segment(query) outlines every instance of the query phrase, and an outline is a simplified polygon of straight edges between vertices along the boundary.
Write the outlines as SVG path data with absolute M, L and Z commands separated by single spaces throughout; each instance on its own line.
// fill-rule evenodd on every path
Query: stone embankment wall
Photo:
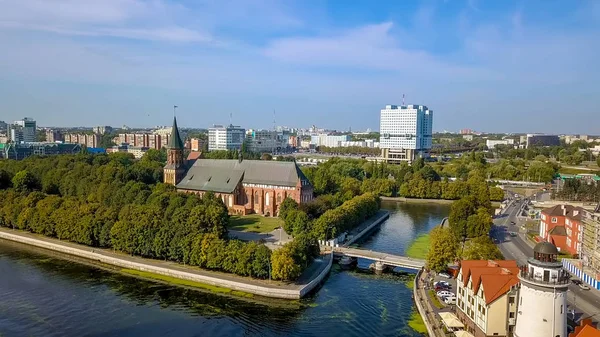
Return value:
M 328 265 L 318 276 L 306 284 L 293 287 L 264 286 L 243 282 L 243 280 L 232 280 L 232 278 L 221 278 L 217 275 L 213 276 L 204 275 L 171 268 L 154 265 L 150 261 L 147 263 L 142 263 L 100 252 L 95 252 L 94 250 L 84 246 L 80 248 L 70 244 L 68 245 L 48 239 L 38 239 L 29 234 L 13 233 L 6 231 L 0 230 L 0 238 L 79 257 L 119 267 L 158 274 L 220 287 L 267 297 L 285 299 L 298 299 L 304 296 L 314 289 L 328 274 L 332 265 L 333 257 L 329 256 L 327 260 Z
M 426 307 L 428 307 L 428 301 L 427 295 L 423 287 L 422 277 L 423 269 L 420 269 L 417 274 L 414 280 L 413 289 L 413 296 L 417 309 L 423 320 L 427 330 L 428 336 L 435 337 L 440 336 L 436 332 L 432 326 L 430 321 L 431 317 L 432 309 L 427 310 Z M 433 312 L 433 317 L 435 314 Z
M 379 218 L 375 219 L 371 224 L 360 232 L 355 235 L 349 240 L 342 245 L 343 247 L 347 247 L 351 245 L 355 242 L 360 239 L 366 234 L 370 232 L 374 227 L 378 226 L 383 222 L 388 219 L 390 215 L 390 211 L 380 211 L 381 216 L 380 214 Z

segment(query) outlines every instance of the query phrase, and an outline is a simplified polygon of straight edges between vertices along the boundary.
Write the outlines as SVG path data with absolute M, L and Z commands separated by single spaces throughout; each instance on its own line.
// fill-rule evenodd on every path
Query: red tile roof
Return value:
M 518 275 L 519 271 L 516 261 L 512 260 L 493 261 L 479 260 L 470 260 L 466 261 L 461 261 L 461 270 L 463 277 L 463 285 L 467 286 L 470 277 L 472 284 L 473 290 L 476 294 L 481 286 L 483 286 L 483 292 L 486 304 L 490 304 L 510 290 L 511 287 L 519 283 Z
M 577 330 L 569 336 L 576 337 L 600 337 L 600 331 L 590 325 L 586 325 L 578 331 Z
M 542 213 L 551 216 L 565 216 L 573 220 L 580 221 L 581 219 L 581 215 L 584 210 L 580 207 L 576 207 L 571 205 L 558 205 L 548 208 L 542 210 Z

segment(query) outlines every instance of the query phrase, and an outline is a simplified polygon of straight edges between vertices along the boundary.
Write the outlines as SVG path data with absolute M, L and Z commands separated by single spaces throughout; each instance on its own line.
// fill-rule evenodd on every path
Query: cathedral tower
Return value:
M 172 129 L 167 152 L 167 162 L 163 171 L 164 179 L 164 183 L 174 185 L 178 184 L 185 174 L 185 165 L 183 155 L 183 143 L 180 136 L 177 124 L 176 117 L 174 117 Z

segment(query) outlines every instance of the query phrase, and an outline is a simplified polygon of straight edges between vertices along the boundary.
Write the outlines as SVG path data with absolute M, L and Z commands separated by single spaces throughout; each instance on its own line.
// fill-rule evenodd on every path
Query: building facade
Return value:
M 285 198 L 291 198 L 299 203 L 305 203 L 313 200 L 313 187 L 295 162 L 287 162 L 248 160 L 219 160 L 205 159 L 185 160 L 183 156 L 183 143 L 180 138 L 175 118 L 173 129 L 167 155 L 167 163 L 164 169 L 164 183 L 175 185 L 178 191 L 202 195 L 208 192 L 214 193 L 228 208 L 230 213 L 243 215 L 254 213 L 269 216 L 277 216 L 279 212 L 279 207 Z
M 8 126 L 8 136 L 10 140 L 16 143 L 23 142 L 36 142 L 37 138 L 36 137 L 37 128 L 36 121 L 31 118 L 26 117 L 21 120 L 16 121 L 11 125 Z
M 416 156 L 426 156 L 432 146 L 432 137 L 433 111 L 422 105 L 408 105 L 404 106 L 388 105 L 380 112 L 380 148 L 390 150 L 382 152 L 382 157 L 387 159 L 386 154 L 403 152 L 408 161 L 416 160 Z
M 103 135 L 109 133 L 110 133 L 114 130 L 113 129 L 111 126 L 97 126 L 93 128 L 93 132 L 96 134 Z
M 493 140 L 488 140 L 490 139 L 486 140 L 486 146 L 488 149 L 492 149 L 499 145 L 514 145 L 514 141 L 513 139 Z
M 49 142 L 63 142 L 64 140 L 64 138 L 62 132 L 57 130 L 47 130 L 46 133 L 46 141 Z
M 461 267 L 457 278 L 456 309 L 457 317 L 465 324 L 465 329 L 476 337 L 493 336 L 511 336 L 516 323 L 518 278 L 519 268 L 514 260 L 509 261 L 461 260 Z
M 348 142 L 352 139 L 350 135 L 337 135 L 319 134 L 317 135 L 311 135 L 311 144 L 315 146 L 334 147 L 341 147 L 341 143 Z
M 528 148 L 532 147 L 547 146 L 560 146 L 560 141 L 559 136 L 555 135 L 530 134 L 527 135 L 526 146 Z
M 208 149 L 209 151 L 220 150 L 240 150 L 245 140 L 245 129 L 238 126 L 229 125 L 225 127 L 220 125 L 215 125 L 208 130 L 209 134 L 209 140 Z
M 33 155 L 38 155 L 43 156 L 63 154 L 78 154 L 81 150 L 81 145 L 77 144 L 49 143 L 47 142 L 31 142 L 27 143 L 10 143 L 5 145 L 3 149 L 4 154 L 4 158 L 8 159 L 21 160 Z
M 191 151 L 197 152 L 206 151 L 208 147 L 208 143 L 207 139 L 197 138 L 191 138 L 190 141 L 190 147 Z
M 96 148 L 100 146 L 100 136 L 97 134 L 80 134 L 68 133 L 63 135 L 64 143 L 79 144 L 88 147 L 92 148 Z
M 155 133 L 124 133 L 119 135 L 113 140 L 118 144 L 128 144 L 129 146 L 136 147 L 154 149 L 159 150 L 168 145 L 170 140 L 170 135 L 163 135 Z
M 271 130 L 255 130 L 251 129 L 246 131 L 246 142 L 249 151 L 254 152 L 266 152 L 271 153 L 275 152 L 280 151 L 288 147 L 287 137 L 284 137 L 282 132 L 275 131 Z
M 584 210 L 582 208 L 569 205 L 558 205 L 545 209 L 541 211 L 540 220 L 540 229 L 539 234 L 542 239 L 553 244 L 562 252 L 575 256 L 579 256 L 582 251 L 583 234 L 582 219 L 582 214 Z

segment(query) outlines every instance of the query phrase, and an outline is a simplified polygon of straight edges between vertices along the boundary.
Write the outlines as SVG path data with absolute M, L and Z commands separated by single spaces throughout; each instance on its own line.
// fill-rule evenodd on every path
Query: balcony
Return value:
M 567 271 L 563 270 L 559 271 L 559 276 L 554 275 L 546 277 L 540 273 L 532 274 L 525 267 L 520 270 L 519 277 L 520 279 L 532 283 L 544 286 L 551 286 L 562 287 L 568 285 L 570 282 L 570 275 Z

